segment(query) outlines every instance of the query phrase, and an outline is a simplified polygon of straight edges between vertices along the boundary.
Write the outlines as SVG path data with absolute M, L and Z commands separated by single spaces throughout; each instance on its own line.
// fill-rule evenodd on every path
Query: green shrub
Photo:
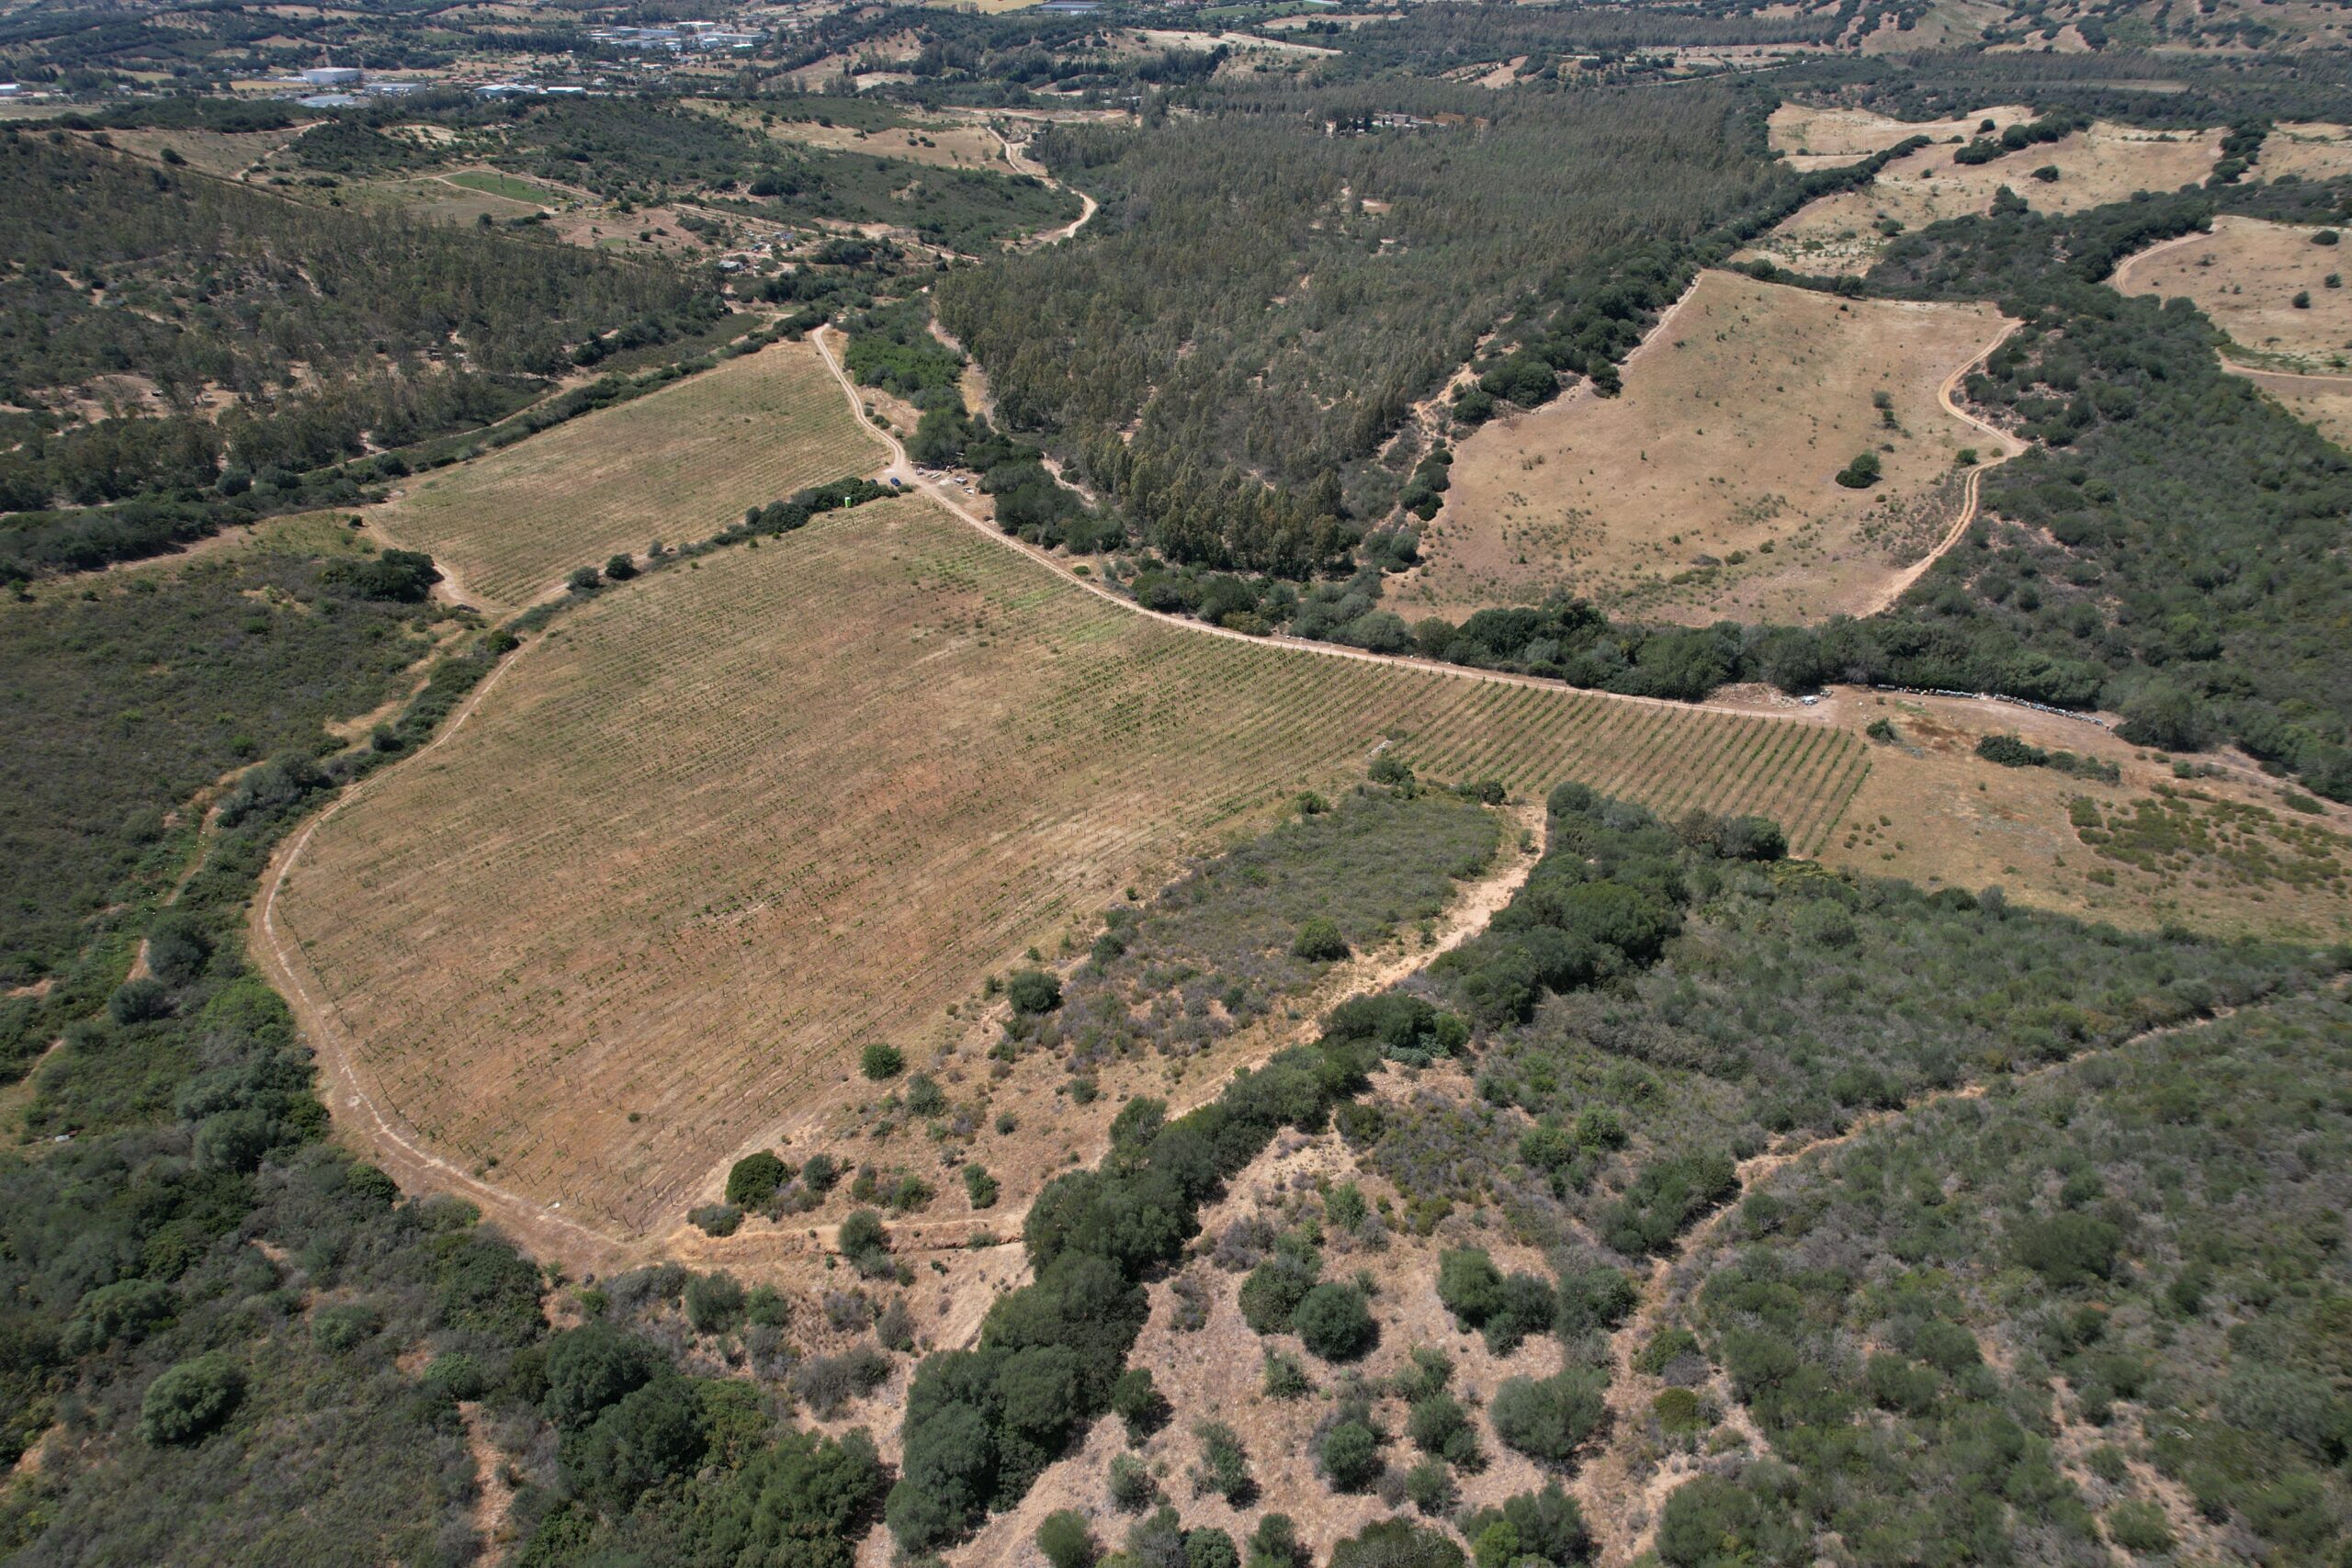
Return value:
M 1859 490 L 1869 488 L 1879 480 L 1883 470 L 1877 453 L 1865 451 L 1859 454 L 1834 476 L 1837 483 L 1845 488 Z
M 1237 1507 L 1246 1506 L 1256 1495 L 1256 1485 L 1250 1472 L 1248 1456 L 1236 1431 L 1220 1422 L 1205 1422 L 1196 1425 L 1193 1431 L 1200 1445 L 1201 1467 L 1194 1477 L 1197 1489 L 1214 1492 Z
M 896 1047 L 886 1043 L 876 1043 L 865 1046 L 860 1058 L 861 1069 L 865 1077 L 873 1081 L 882 1081 L 895 1077 L 903 1070 L 904 1063 L 903 1054 Z
M 216 1351 L 172 1366 L 153 1379 L 141 1400 L 138 1435 L 150 1445 L 164 1446 L 194 1442 L 220 1425 L 238 1404 L 243 1393 L 243 1376 L 223 1353 Z
M 1031 968 L 1016 971 L 1006 983 L 1006 994 L 1017 1014 L 1033 1016 L 1052 1012 L 1061 1005 L 1062 995 L 1060 983 L 1056 976 L 1042 970 Z
M 1442 1459 L 1431 1458 L 1419 1461 L 1407 1472 L 1404 1483 L 1406 1497 L 1425 1516 L 1437 1517 L 1450 1512 L 1458 1501 L 1459 1495 L 1449 1465 Z
M 1520 1375 L 1507 1380 L 1494 1394 L 1490 1414 L 1498 1436 L 1506 1446 L 1542 1463 L 1563 1466 L 1596 1430 L 1606 1415 L 1605 1381 L 1600 1374 L 1581 1368 L 1569 1368 L 1548 1379 L 1537 1380 Z
M 1336 922 L 1325 917 L 1315 917 L 1302 925 L 1292 945 L 1292 952 L 1295 956 L 1309 962 L 1331 962 L 1346 958 L 1350 953 L 1350 946 Z
M 1329 1362 L 1358 1359 L 1374 1346 L 1378 1333 L 1363 1292 L 1351 1285 L 1326 1281 L 1312 1288 L 1301 1298 L 1293 1314 L 1293 1326 L 1307 1350 Z
M 1306 1369 L 1296 1357 L 1280 1350 L 1269 1350 L 1265 1357 L 1262 1391 L 1267 1396 L 1281 1400 L 1292 1400 L 1305 1397 L 1314 1392 L 1315 1386 Z
M 791 1171 L 779 1157 L 770 1151 L 762 1150 L 737 1161 L 730 1169 L 726 1184 L 725 1201 L 743 1209 L 757 1210 L 764 1208 L 776 1192 L 791 1177 Z
M 1115 1455 L 1109 1467 L 1107 1477 L 1109 1495 L 1114 1507 L 1123 1512 L 1138 1512 L 1151 1506 L 1159 1495 L 1159 1489 L 1148 1466 L 1139 1456 L 1130 1452 Z
M 1358 1534 L 1335 1543 L 1329 1568 L 1465 1568 L 1465 1559 L 1459 1546 L 1444 1532 L 1435 1528 L 1416 1526 L 1398 1517 L 1370 1524 Z
M 1349 1493 L 1367 1492 L 1384 1471 L 1380 1437 L 1366 1420 L 1351 1416 L 1333 1423 L 1322 1435 L 1314 1450 L 1317 1469 L 1335 1491 Z
M 741 1318 L 745 1303 L 744 1288 L 730 1275 L 721 1270 L 697 1276 L 686 1285 L 684 1294 L 684 1306 L 689 1323 L 697 1333 L 711 1334 L 731 1327 Z
M 1062 1509 L 1048 1515 L 1039 1525 L 1035 1535 L 1035 1543 L 1053 1568 L 1091 1568 L 1099 1550 L 1084 1517 L 1073 1510 Z
M 1218 1528 L 1205 1527 L 1185 1531 L 1183 1541 L 1185 1568 L 1240 1568 L 1239 1555 L 1230 1534 Z
M 2107 1512 L 2104 1522 L 2108 1537 L 2119 1547 L 2136 1554 L 2152 1555 L 2171 1551 L 2176 1540 L 2163 1506 L 2148 1501 L 2127 1501 L 2117 1504 Z
M 1109 1406 L 1123 1421 L 1131 1441 L 1139 1443 L 1167 1421 L 1170 1406 L 1158 1389 L 1149 1369 L 1137 1367 L 1124 1371 L 1113 1384 Z

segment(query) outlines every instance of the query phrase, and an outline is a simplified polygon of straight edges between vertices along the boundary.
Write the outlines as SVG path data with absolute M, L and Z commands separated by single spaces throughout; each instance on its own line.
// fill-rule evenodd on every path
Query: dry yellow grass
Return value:
M 1994 457 L 1997 443 L 1939 405 L 1939 384 L 1990 344 L 2001 327 L 1994 308 L 1857 301 L 1712 271 L 1629 364 L 1620 398 L 1576 397 L 1481 430 L 1460 446 L 1446 506 L 1423 542 L 1424 565 L 1391 595 L 1413 612 L 1458 615 L 1487 604 L 1535 603 L 1556 592 L 1588 596 L 1613 609 L 1701 625 L 1724 617 L 1799 622 L 1871 607 L 1901 568 L 1921 558 L 1946 532 L 1961 499 L 1954 456 L 1967 446 Z M 1868 491 L 1840 488 L 1832 477 L 1863 449 L 1878 451 L 1887 477 Z M 1872 401 L 1883 391 L 1891 401 L 1892 429 Z
M 2141 190 L 2167 191 L 2205 179 L 2217 157 L 2222 131 L 2154 131 L 2101 122 L 2052 143 L 2029 147 L 1980 165 L 1954 164 L 1954 146 L 1942 141 L 1887 164 L 1871 186 L 1822 197 L 1802 209 L 1741 256 L 1767 258 L 1803 273 L 1838 275 L 1866 272 L 1888 243 L 1878 225 L 1888 220 L 1912 231 L 1941 220 L 1987 212 L 1996 190 L 2007 185 L 2039 210 L 2071 211 L 2121 200 Z M 2048 184 L 2032 177 L 2032 170 L 2054 165 L 2060 176 Z M 1972 134 L 1980 116 L 1968 118 L 1962 134 Z
M 2309 181 L 2324 180 L 2352 174 L 2352 128 L 2332 123 L 2283 121 L 2277 123 L 2264 141 L 2251 178 L 2260 181 L 2274 181 L 2283 175 L 2293 175 Z
M 1802 171 L 1854 162 L 1921 134 L 1944 142 L 1956 136 L 1972 136 L 1984 119 L 1990 118 L 1999 127 L 2032 118 L 2032 110 L 2021 105 L 2000 106 L 1950 119 L 1907 122 L 1863 109 L 1785 103 L 1775 109 L 1768 121 L 1770 147 Z
M 2352 377 L 2309 375 L 2248 370 L 2242 373 L 2298 417 L 2305 421 L 2339 446 L 2352 452 Z
M 822 125 L 812 119 L 777 119 L 763 125 L 756 106 L 707 99 L 687 99 L 690 106 L 778 141 L 834 151 L 853 152 L 946 168 L 1004 170 L 1001 144 L 983 125 L 966 120 L 919 119 L 910 125 L 864 131 L 844 124 Z
M 2308 370 L 2341 370 L 2352 362 L 2352 292 L 2340 285 L 2346 265 L 2345 246 L 2315 244 L 2313 235 L 2330 231 L 2224 215 L 2214 220 L 2212 231 L 2159 244 L 2127 260 L 2116 273 L 2115 287 L 2124 293 L 2188 298 L 2223 330 L 2244 355 L 2266 367 Z
M 1874 718 L 1887 718 L 1898 731 L 1897 744 L 1872 744 L 1871 772 L 1821 858 L 1826 864 L 1909 879 L 1925 887 L 2000 886 L 2010 897 L 2041 908 L 2144 930 L 2170 922 L 2220 934 L 2252 933 L 2325 943 L 2352 935 L 2352 810 L 2317 802 L 2262 774 L 2247 759 L 2225 753 L 2192 761 L 2219 770 L 2218 776 L 2177 779 L 2168 761 L 2144 753 L 2094 725 L 1990 702 L 1924 698 L 1840 687 L 1811 711 L 1811 717 L 1858 734 Z M 2070 803 L 2089 798 L 2108 816 L 2134 813 L 2166 789 L 2182 792 L 2176 803 L 2212 840 L 2155 869 L 2099 852 L 2069 818 Z M 2045 750 L 2065 750 L 2118 765 L 2121 782 L 2112 785 L 2041 768 L 2000 767 L 1973 754 L 1980 737 L 2013 733 Z
M 858 428 L 812 346 L 779 343 L 626 404 L 587 415 L 467 465 L 415 477 L 402 496 L 373 518 L 389 536 L 435 557 L 469 603 L 498 611 L 526 605 L 560 586 L 569 571 L 621 552 L 640 553 L 655 539 L 678 542 L 707 536 L 743 513 L 808 485 L 875 469 L 878 451 Z
M 1777 816 L 1800 847 L 1822 840 L 1860 776 L 1862 747 L 1830 728 L 1623 701 L 1269 646 L 1165 625 L 1096 596 L 911 498 L 830 515 L 794 536 L 630 583 L 559 620 L 435 751 L 391 770 L 314 829 L 270 908 L 277 933 L 300 951 L 290 989 L 321 1011 L 316 1034 L 411 1141 L 512 1192 L 631 1234 L 668 1229 L 724 1161 L 838 1089 L 862 1043 L 881 1038 L 917 1049 L 955 1027 L 944 1011 L 1032 944 L 1051 945 L 1128 885 L 1153 886 L 1182 856 L 1253 825 L 1295 791 L 1355 777 L 1383 741 L 1433 778 L 1499 778 L 1525 793 L 1572 776 L 1671 813 L 1695 806 Z

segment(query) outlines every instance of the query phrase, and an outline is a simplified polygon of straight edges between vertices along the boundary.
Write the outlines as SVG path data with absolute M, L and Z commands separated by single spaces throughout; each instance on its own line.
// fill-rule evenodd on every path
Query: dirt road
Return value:
M 2001 455 L 1971 468 L 1965 479 L 1962 500 L 1955 520 L 1937 545 L 1923 557 L 1891 578 L 1867 604 L 1854 612 L 1860 616 L 1876 615 L 1889 608 L 1963 536 L 1978 513 L 1983 475 L 1987 471 L 2023 454 L 2031 444 L 1967 412 L 1954 395 L 1967 375 L 1987 360 L 2024 322 L 2010 321 L 1979 353 L 1951 373 L 1938 389 L 1938 400 L 1945 412 L 2000 444 Z

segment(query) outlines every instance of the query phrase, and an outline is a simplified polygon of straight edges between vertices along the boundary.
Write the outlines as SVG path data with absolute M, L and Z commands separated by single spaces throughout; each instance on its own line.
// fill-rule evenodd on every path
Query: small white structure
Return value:
M 356 85 L 363 81 L 364 73 L 360 69 L 343 67 L 322 67 L 305 70 L 299 73 L 300 79 L 307 85 L 323 87 L 334 87 Z

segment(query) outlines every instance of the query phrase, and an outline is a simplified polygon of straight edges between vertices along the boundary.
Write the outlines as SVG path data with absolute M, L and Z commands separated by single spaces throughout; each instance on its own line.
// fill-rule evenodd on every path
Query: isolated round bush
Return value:
M 1308 1350 L 1328 1361 L 1354 1360 L 1372 1348 L 1378 1336 L 1363 1291 L 1352 1285 L 1328 1281 L 1311 1288 L 1303 1297 L 1292 1315 L 1293 1326 Z
M 894 1077 L 903 1070 L 904 1061 L 902 1053 L 896 1047 L 876 1042 L 865 1047 L 860 1059 L 861 1070 L 868 1080 L 882 1081 Z
M 1091 1568 L 1097 1556 L 1096 1545 L 1083 1515 L 1066 1508 L 1048 1515 L 1035 1531 L 1035 1543 L 1053 1568 Z
M 1439 1529 L 1415 1526 L 1403 1517 L 1390 1517 L 1366 1527 L 1359 1535 L 1337 1542 L 1330 1556 L 1330 1568 L 1464 1568 L 1465 1559 L 1459 1546 Z
M 1336 1423 L 1324 1435 L 1316 1451 L 1319 1469 L 1334 1490 L 1351 1493 L 1367 1491 L 1378 1478 L 1384 1469 L 1377 1433 L 1362 1421 L 1351 1419 Z
M 741 1208 L 759 1209 L 771 1200 L 786 1179 L 786 1168 L 783 1161 L 772 1152 L 762 1150 L 737 1161 L 730 1169 L 726 1185 L 726 1202 Z
M 243 1393 L 243 1378 L 223 1354 L 216 1351 L 171 1366 L 151 1383 L 142 1400 L 138 1433 L 150 1445 L 162 1446 L 195 1441 L 219 1425 L 235 1406 Z
M 1310 962 L 1332 962 L 1348 957 L 1350 946 L 1336 922 L 1325 917 L 1317 917 L 1305 921 L 1292 944 L 1293 955 Z
M 1027 1015 L 1037 1015 L 1052 1011 L 1061 1005 L 1062 996 L 1059 982 L 1054 976 L 1038 969 L 1024 969 L 1014 974 L 1007 983 L 1007 995 L 1016 1011 Z

